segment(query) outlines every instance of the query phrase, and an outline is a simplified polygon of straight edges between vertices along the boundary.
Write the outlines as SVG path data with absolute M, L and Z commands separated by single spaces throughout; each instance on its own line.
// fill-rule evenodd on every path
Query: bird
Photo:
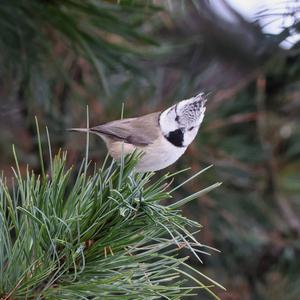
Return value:
M 120 161 L 123 155 L 128 155 L 135 151 L 141 151 L 142 155 L 135 168 L 135 172 L 146 172 L 157 171 L 165 168 L 176 162 L 184 153 L 195 138 L 197 134 L 204 117 L 206 106 L 205 106 L 207 99 L 203 92 L 191 98 L 183 100 L 172 106 L 164 110 L 132 118 L 127 118 L 113 121 L 89 128 L 69 128 L 70 131 L 87 132 L 97 135 L 103 139 L 105 143 L 109 153 L 115 160 Z

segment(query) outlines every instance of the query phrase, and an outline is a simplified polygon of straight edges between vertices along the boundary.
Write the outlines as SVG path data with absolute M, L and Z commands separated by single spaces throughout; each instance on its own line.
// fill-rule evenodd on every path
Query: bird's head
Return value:
M 203 92 L 196 96 L 189 99 L 183 100 L 175 105 L 167 109 L 161 113 L 159 121 L 160 127 L 163 134 L 168 140 L 176 146 L 181 147 L 187 147 L 194 139 L 197 134 L 199 128 L 204 116 L 206 99 Z

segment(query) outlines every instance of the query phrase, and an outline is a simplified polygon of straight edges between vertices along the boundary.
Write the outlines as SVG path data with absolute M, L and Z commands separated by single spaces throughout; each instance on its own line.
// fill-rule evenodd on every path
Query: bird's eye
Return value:
M 189 129 L 188 127 L 188 131 L 190 131 L 194 129 L 194 127 L 190 127 Z
M 179 116 L 176 116 L 175 119 L 176 122 L 180 121 L 179 120 Z

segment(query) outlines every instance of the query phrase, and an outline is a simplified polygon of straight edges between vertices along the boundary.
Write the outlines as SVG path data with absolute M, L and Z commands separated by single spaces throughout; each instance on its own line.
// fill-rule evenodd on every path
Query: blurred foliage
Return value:
M 203 90 L 211 93 L 206 116 L 198 137 L 182 159 L 168 170 L 176 170 L 191 166 L 193 171 L 212 163 L 216 166 L 200 181 L 188 185 L 176 193 L 187 194 L 216 181 L 224 181 L 223 186 L 211 194 L 192 204 L 186 212 L 206 226 L 200 239 L 221 250 L 222 254 L 204 262 L 204 266 L 212 277 L 226 286 L 229 292 L 220 292 L 221 299 L 298 299 L 299 284 L 300 248 L 299 192 L 300 188 L 300 123 L 299 119 L 300 105 L 300 42 L 295 43 L 290 49 L 280 48 L 281 42 L 299 32 L 299 3 L 295 1 L 282 2 L 290 8 L 283 13 L 274 5 L 274 11 L 266 10 L 257 15 L 258 21 L 250 24 L 222 0 L 222 8 L 230 18 L 226 18 L 207 1 L 74 1 L 1 1 L 0 11 L 2 15 L 1 26 L 0 135 L 0 167 L 9 175 L 11 161 L 10 146 L 14 142 L 22 153 L 21 168 L 25 170 L 26 162 L 38 168 L 38 158 L 34 155 L 37 144 L 33 129 L 33 115 L 35 114 L 48 125 L 55 149 L 68 149 L 70 164 L 75 163 L 82 157 L 84 136 L 65 133 L 64 128 L 74 126 L 84 126 L 85 106 L 90 105 L 92 125 L 119 118 L 121 105 L 125 101 L 125 117 L 162 109 L 173 103 Z M 259 24 L 268 17 L 277 14 L 280 18 L 284 13 L 292 21 L 278 34 L 265 34 Z M 92 138 L 91 143 L 93 160 L 100 161 L 107 153 L 100 139 Z

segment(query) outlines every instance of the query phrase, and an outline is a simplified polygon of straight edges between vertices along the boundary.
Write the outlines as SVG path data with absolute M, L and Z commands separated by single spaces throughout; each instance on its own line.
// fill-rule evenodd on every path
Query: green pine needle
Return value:
M 197 241 L 191 229 L 201 229 L 199 224 L 184 217 L 177 208 L 200 195 L 203 191 L 192 195 L 171 205 L 163 206 L 159 201 L 171 197 L 168 188 L 169 182 L 173 175 L 162 175 L 158 180 L 153 179 L 153 173 L 135 174 L 133 170 L 141 154 L 137 153 L 124 157 L 124 163 L 119 165 L 113 161 L 109 167 L 103 167 L 91 174 L 88 165 L 88 157 L 86 157 L 78 174 L 72 169 L 66 169 L 66 153 L 58 153 L 51 162 L 51 177 L 44 173 L 41 177 L 28 171 L 24 177 L 21 173 L 14 149 L 16 164 L 15 179 L 16 185 L 11 193 L 4 177 L 0 178 L 0 299 L 86 299 L 91 297 L 97 299 L 180 299 L 186 296 L 199 293 L 199 288 L 218 298 L 211 289 L 222 286 L 187 264 L 187 258 L 180 257 L 181 249 L 187 249 L 200 260 L 208 248 Z M 43 156 L 39 138 L 39 146 L 41 161 Z

